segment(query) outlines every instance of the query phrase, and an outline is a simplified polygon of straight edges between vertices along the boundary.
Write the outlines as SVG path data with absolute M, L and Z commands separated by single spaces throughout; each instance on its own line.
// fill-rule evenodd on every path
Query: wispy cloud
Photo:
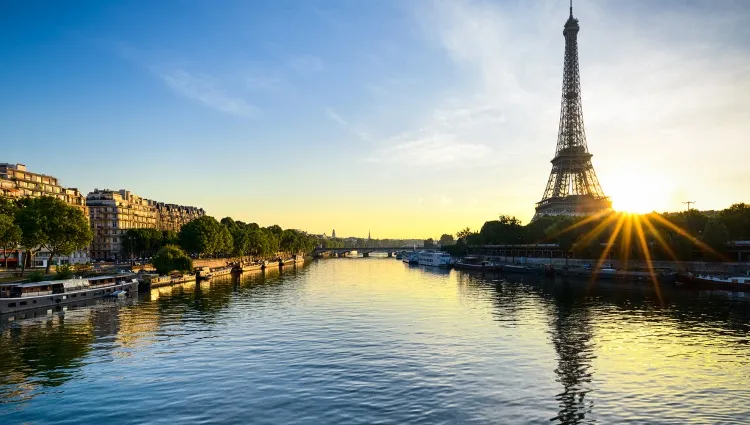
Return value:
M 245 89 L 252 90 L 274 91 L 287 87 L 287 83 L 282 79 L 278 77 L 257 75 L 252 75 L 243 77 Z
M 296 71 L 303 73 L 310 73 L 319 72 L 324 70 L 324 64 L 321 58 L 313 55 L 295 55 L 297 56 L 292 56 L 287 59 L 287 65 Z
M 518 81 L 513 43 L 506 33 L 509 19 L 492 6 L 477 3 L 440 1 L 430 3 L 430 7 L 415 9 L 415 18 L 429 39 L 443 49 L 456 66 L 466 71 L 461 90 L 457 92 L 449 87 L 444 88 L 446 95 L 423 119 L 417 131 L 408 131 L 380 142 L 373 153 L 371 161 L 416 166 L 456 166 L 469 163 L 474 165 L 497 162 L 493 158 L 499 146 L 513 142 L 512 126 L 508 124 L 509 116 L 518 115 L 520 104 L 528 104 L 538 100 Z M 367 88 L 379 95 L 385 93 L 381 85 L 370 83 Z
M 584 111 L 589 144 L 604 180 L 618 177 L 607 175 L 606 166 L 620 162 L 640 163 L 645 168 L 661 167 L 667 153 L 680 161 L 697 161 L 697 153 L 717 155 L 716 146 L 703 142 L 711 138 L 737 151 L 750 152 L 750 147 L 740 140 L 749 127 L 736 112 L 750 110 L 750 98 L 731 94 L 750 91 L 750 54 L 738 34 L 747 34 L 748 8 L 742 9 L 701 7 L 670 9 L 648 2 L 629 2 L 627 6 L 583 0 L 577 9 L 582 29 L 579 37 Z M 444 52 L 456 71 L 457 78 L 435 88 L 444 92 L 443 98 L 423 113 L 412 129 L 380 141 L 372 152 L 373 161 L 405 165 L 448 165 L 507 160 L 508 154 L 525 153 L 528 167 L 513 163 L 496 171 L 510 173 L 521 181 L 542 180 L 555 146 L 559 109 L 564 45 L 562 31 L 568 9 L 558 1 L 500 3 L 470 0 L 415 2 L 414 17 L 427 39 Z M 385 93 L 376 81 L 368 87 L 379 95 Z
M 341 115 L 331 108 L 327 108 L 325 112 L 328 117 L 335 122 L 357 136 L 360 140 L 369 141 L 371 137 L 368 132 L 360 128 L 356 125 L 343 118 Z
M 247 102 L 244 98 L 230 94 L 224 90 L 216 80 L 211 77 L 203 75 L 195 75 L 183 69 L 174 69 L 172 70 L 154 70 L 157 74 L 166 84 L 171 89 L 176 93 L 190 99 L 198 101 L 208 107 L 231 114 L 246 117 L 252 117 L 257 114 L 258 108 Z

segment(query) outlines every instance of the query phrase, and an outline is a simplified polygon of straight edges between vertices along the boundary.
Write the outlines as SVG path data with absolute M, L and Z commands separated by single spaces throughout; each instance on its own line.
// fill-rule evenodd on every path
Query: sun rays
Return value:
M 721 254 L 696 237 L 667 219 L 656 213 L 642 215 L 633 213 L 608 211 L 585 217 L 560 230 L 551 233 L 547 239 L 554 239 L 566 234 L 576 234 L 578 238 L 576 244 L 585 245 L 595 241 L 601 241 L 602 235 L 607 235 L 607 239 L 603 246 L 592 273 L 592 284 L 596 279 L 606 262 L 615 252 L 624 270 L 629 270 L 633 262 L 643 262 L 661 305 L 662 300 L 658 269 L 655 265 L 654 253 L 660 252 L 681 269 L 682 264 L 671 245 L 675 242 L 675 238 L 685 240 L 694 248 L 717 258 L 724 258 Z

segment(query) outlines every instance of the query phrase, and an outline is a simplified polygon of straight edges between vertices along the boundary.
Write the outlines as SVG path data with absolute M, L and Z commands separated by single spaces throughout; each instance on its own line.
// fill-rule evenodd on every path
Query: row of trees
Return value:
M 71 206 L 59 199 L 51 197 L 25 198 L 14 200 L 0 197 L 0 248 L 3 252 L 3 263 L 7 265 L 8 259 L 13 252 L 20 249 L 25 253 L 24 260 L 21 265 L 23 274 L 27 265 L 40 250 L 45 249 L 49 252 L 45 273 L 48 273 L 55 257 L 71 255 L 74 251 L 84 249 L 91 243 L 92 233 L 87 219 L 81 209 Z
M 465 228 L 456 233 L 457 243 L 443 248 L 453 253 L 460 254 L 466 251 L 467 246 L 482 245 L 557 243 L 561 249 L 582 258 L 597 258 L 601 255 L 605 245 L 611 243 L 613 256 L 641 259 L 649 258 L 663 260 L 691 260 L 695 259 L 718 260 L 726 259 L 727 242 L 737 240 L 750 240 L 750 205 L 739 203 L 721 211 L 708 213 L 695 210 L 674 213 L 637 215 L 622 213 L 611 213 L 596 217 L 571 217 L 565 216 L 543 217 L 524 225 L 515 217 L 503 215 L 497 220 L 487 221 L 478 232 Z
M 178 233 L 148 229 L 132 229 L 126 232 L 123 242 L 123 249 L 129 258 L 141 257 L 150 258 L 166 247 L 181 249 L 195 256 L 224 257 L 246 257 L 264 258 L 276 256 L 280 253 L 292 254 L 309 253 L 320 243 L 316 238 L 294 229 L 282 229 L 278 224 L 264 228 L 254 223 L 246 223 L 226 217 L 219 221 L 209 216 L 203 216 L 184 225 Z

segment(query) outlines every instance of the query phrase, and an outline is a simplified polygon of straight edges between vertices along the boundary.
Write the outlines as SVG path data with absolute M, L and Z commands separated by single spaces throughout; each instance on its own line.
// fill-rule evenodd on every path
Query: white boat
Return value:
M 417 252 L 405 252 L 402 258 L 402 262 L 409 264 L 419 264 L 419 256 Z
M 718 276 L 706 274 L 699 274 L 695 275 L 691 273 L 685 275 L 681 275 L 678 279 L 681 283 L 700 289 L 713 289 L 735 291 L 750 292 L 750 270 L 743 276 Z
M 419 265 L 449 268 L 452 262 L 450 254 L 445 252 L 433 251 L 421 251 L 418 255 L 418 261 Z
M 13 283 L 0 285 L 0 314 L 10 313 L 44 307 L 49 307 L 89 299 L 107 297 L 118 291 L 124 291 L 128 294 L 138 293 L 138 281 L 135 274 L 119 274 L 121 275 L 102 276 L 87 278 L 79 278 L 28 283 Z

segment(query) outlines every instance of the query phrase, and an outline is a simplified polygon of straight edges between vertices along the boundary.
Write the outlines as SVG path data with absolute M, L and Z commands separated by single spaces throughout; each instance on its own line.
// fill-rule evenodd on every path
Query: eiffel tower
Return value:
M 611 200 L 604 195 L 591 162 L 592 154 L 588 151 L 583 121 L 578 56 L 577 36 L 579 31 L 578 20 L 573 17 L 571 0 L 570 14 L 563 31 L 565 43 L 564 70 L 559 128 L 556 153 L 552 162 L 552 170 L 542 200 L 537 203 L 535 216 L 532 221 L 542 216 L 555 215 L 588 215 L 611 210 Z

